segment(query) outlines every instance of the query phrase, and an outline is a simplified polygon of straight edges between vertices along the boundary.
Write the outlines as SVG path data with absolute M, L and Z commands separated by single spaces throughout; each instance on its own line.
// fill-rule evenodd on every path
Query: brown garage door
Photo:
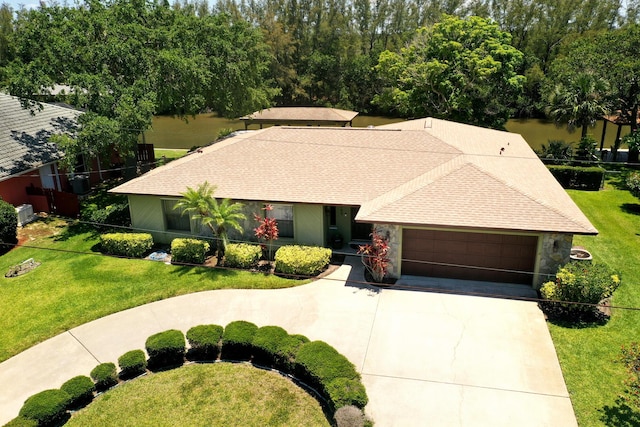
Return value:
M 537 236 L 524 236 L 411 229 L 404 229 L 402 249 L 402 274 L 486 281 L 531 284 L 533 275 L 516 272 L 533 272 L 537 247 Z

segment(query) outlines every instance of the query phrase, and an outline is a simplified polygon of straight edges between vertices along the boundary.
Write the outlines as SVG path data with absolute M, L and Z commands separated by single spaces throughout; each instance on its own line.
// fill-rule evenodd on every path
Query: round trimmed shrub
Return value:
M 297 334 L 289 335 L 289 336 L 281 342 L 279 350 L 280 356 L 276 363 L 276 368 L 289 373 L 293 373 L 295 369 L 296 354 L 297 354 L 300 347 L 310 341 L 306 336 Z
M 235 268 L 249 268 L 255 266 L 258 262 L 262 254 L 262 250 L 259 245 L 243 243 L 236 244 L 232 243 L 227 246 L 224 257 L 225 266 Z
M 184 363 L 185 350 L 186 344 L 184 334 L 178 330 L 172 329 L 152 335 L 146 341 L 145 345 L 147 353 L 149 357 L 148 365 L 150 369 L 155 370 L 179 366 Z
M 252 344 L 253 338 L 258 328 L 255 324 L 247 321 L 235 321 L 230 323 L 225 327 L 222 339 L 221 357 L 225 359 L 236 360 L 250 360 L 252 356 L 254 348 Z
M 120 368 L 120 372 L 119 375 L 121 379 L 126 380 L 136 377 L 145 373 L 146 372 L 147 362 L 145 352 L 137 348 L 137 350 L 132 350 L 127 352 L 118 358 L 118 364 Z
M 204 240 L 189 238 L 177 238 L 171 241 L 171 261 L 176 263 L 197 264 L 203 264 L 210 249 L 210 244 Z
M 323 271 L 329 264 L 332 252 L 331 249 L 319 247 L 291 245 L 281 247 L 276 251 L 275 258 L 275 271 L 286 274 L 314 276 Z
M 100 242 L 102 251 L 108 254 L 119 256 L 135 258 L 139 258 L 151 250 L 153 243 L 152 235 L 148 233 L 107 233 L 100 236 Z
M 361 408 L 351 405 L 341 407 L 335 412 L 334 417 L 337 427 L 364 427 L 365 423 L 365 418 Z
M 80 375 L 73 378 L 64 383 L 61 387 L 61 390 L 67 393 L 70 397 L 68 408 L 73 410 L 81 408 L 89 404 L 93 400 L 95 388 L 95 384 L 89 377 Z
M 17 243 L 17 213 L 14 206 L 0 199 L 0 242 L 4 243 L 0 247 L 0 254 L 8 251 L 11 247 Z
M 102 363 L 98 365 L 91 371 L 90 375 L 94 382 L 97 391 L 104 391 L 112 387 L 118 383 L 117 379 L 116 368 L 115 364 L 110 362 Z
M 368 400 L 363 386 L 361 390 L 357 384 L 361 382 L 360 376 L 351 362 L 334 348 L 322 341 L 315 341 L 301 345 L 296 355 L 295 375 L 306 382 L 321 393 L 336 407 L 334 399 L 341 404 L 337 406 L 344 406 L 344 404 L 356 404 L 365 406 Z
M 212 325 L 200 325 L 190 328 L 187 332 L 186 337 L 190 347 L 189 351 L 187 353 L 187 358 L 190 360 L 216 360 L 219 354 L 220 344 L 224 330 L 222 326 L 210 324 Z
M 283 356 L 281 350 L 282 344 L 289 336 L 286 330 L 278 326 L 265 326 L 257 329 L 253 337 L 252 344 L 254 348 L 254 355 L 253 362 L 260 365 L 272 367 L 276 367 L 278 365 L 277 361 Z
M 339 408 L 339 407 L 351 405 L 361 408 L 365 407 L 368 401 L 368 397 L 365 388 L 360 379 L 338 378 L 326 384 L 325 387 L 329 396 L 335 407 Z
M 67 393 L 59 389 L 53 389 L 40 392 L 28 398 L 20 410 L 19 416 L 33 420 L 37 422 L 39 426 L 47 426 L 59 424 L 67 418 L 67 406 L 71 397 Z

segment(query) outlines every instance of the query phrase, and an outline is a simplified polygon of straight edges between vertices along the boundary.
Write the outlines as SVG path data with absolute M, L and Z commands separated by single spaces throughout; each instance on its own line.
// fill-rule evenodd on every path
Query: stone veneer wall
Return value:
M 385 224 L 374 224 L 374 227 L 379 233 L 388 238 L 389 249 L 388 256 L 390 260 L 388 267 L 388 271 L 387 276 L 393 278 L 399 278 L 399 274 L 401 263 L 401 242 L 402 230 L 399 225 Z
M 534 281 L 534 288 L 539 289 L 542 284 L 554 278 L 559 267 L 569 262 L 573 238 L 573 234 L 553 233 L 546 233 L 541 236 L 542 242 L 538 262 L 538 274 Z

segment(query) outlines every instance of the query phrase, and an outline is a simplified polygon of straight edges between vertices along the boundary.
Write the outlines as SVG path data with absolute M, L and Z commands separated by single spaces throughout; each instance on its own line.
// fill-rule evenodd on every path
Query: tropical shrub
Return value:
M 206 256 L 210 248 L 210 244 L 204 240 L 188 238 L 176 238 L 171 243 L 171 262 L 193 264 L 200 264 L 204 263 Z
M 137 350 L 132 350 L 127 352 L 118 358 L 118 364 L 120 368 L 120 378 L 124 380 L 130 379 L 143 374 L 146 372 L 147 362 L 145 352 L 139 349 Z
M 319 247 L 292 245 L 280 247 L 276 252 L 275 257 L 275 271 L 286 274 L 313 276 L 318 274 L 324 270 L 329 264 L 332 252 L 331 249 Z
M 201 325 L 190 328 L 187 332 L 186 337 L 191 349 L 187 352 L 187 358 L 190 360 L 213 360 L 217 359 L 219 354 L 220 344 L 224 330 L 222 326 L 216 325 Z
M 267 259 L 272 261 L 272 256 L 273 242 L 279 238 L 279 229 L 276 219 L 267 215 L 269 211 L 273 211 L 273 206 L 269 204 L 262 209 L 266 212 L 264 217 L 254 213 L 254 220 L 258 222 L 258 226 L 254 229 L 254 233 L 258 241 L 264 241 L 267 248 Z
M 150 233 L 108 233 L 100 236 L 100 240 L 102 251 L 108 254 L 127 257 L 138 258 L 142 257 L 144 254 L 150 251 L 153 245 L 153 239 Z
M 258 328 L 255 324 L 245 321 L 235 321 L 228 324 L 225 328 L 223 333 L 222 342 L 221 357 L 225 359 L 236 360 L 250 360 L 252 356 L 254 348 L 252 344 L 254 336 Z
M 388 239 L 377 230 L 375 228 L 371 234 L 372 239 L 372 243 L 360 246 L 357 254 L 362 254 L 362 261 L 365 267 L 375 282 L 382 282 L 388 271 L 389 259 L 388 254 L 389 248 Z
M 103 192 L 93 200 L 81 203 L 81 209 L 80 216 L 83 221 L 87 221 L 93 223 L 99 228 L 109 228 L 102 225 L 129 226 L 131 223 L 129 207 L 127 197 L 123 195 L 117 195 Z
M 237 268 L 249 268 L 257 264 L 261 256 L 262 252 L 261 248 L 257 245 L 242 243 L 237 244 L 229 244 L 225 253 L 225 266 Z
M 84 407 L 92 401 L 94 396 L 95 386 L 94 382 L 89 377 L 81 375 L 82 376 L 77 376 L 65 382 L 60 389 L 69 395 L 68 409 L 78 409 Z
M 252 340 L 252 344 L 254 348 L 254 355 L 253 362 L 260 365 L 269 366 L 281 365 L 276 362 L 281 359 L 282 355 L 280 349 L 282 344 L 289 336 L 286 330 L 278 326 L 265 326 L 258 329 L 255 333 Z
M 552 174 L 564 189 L 574 189 L 598 191 L 603 181 L 604 173 L 604 169 L 597 167 L 558 166 L 549 165 L 548 168 Z
M 631 172 L 628 176 L 626 180 L 626 185 L 629 190 L 635 197 L 639 197 L 640 199 L 640 172 Z
M 103 391 L 108 389 L 112 387 L 118 383 L 117 379 L 116 368 L 115 364 L 110 362 L 106 362 L 98 365 L 91 371 L 90 376 L 93 380 L 97 391 Z
M 0 199 L 0 254 L 5 252 L 17 243 L 17 213 L 14 206 Z
M 52 389 L 40 392 L 28 398 L 23 405 L 19 412 L 19 416 L 25 418 L 37 421 L 39 426 L 47 426 L 59 424 L 64 420 L 67 415 L 66 409 L 69 402 L 70 396 L 65 392 L 59 389 Z
M 605 265 L 579 261 L 573 261 L 560 268 L 556 274 L 556 280 L 544 283 L 540 289 L 541 297 L 548 301 L 541 303 L 541 307 L 549 314 L 567 318 L 573 320 L 594 320 L 600 317 L 600 312 L 595 305 L 610 297 L 620 284 L 620 279 L 618 275 L 611 272 Z
M 334 408 L 347 405 L 353 405 L 363 408 L 368 401 L 364 387 L 358 384 L 361 379 L 353 364 L 344 356 L 325 342 L 319 341 L 313 341 L 300 346 L 296 358 L 295 374 L 325 395 L 330 401 Z
M 549 140 L 547 145 L 542 144 L 540 150 L 536 152 L 542 161 L 546 164 L 558 165 L 567 163 L 571 160 L 573 153 L 572 145 L 562 140 Z
M 180 330 L 172 329 L 152 335 L 146 339 L 145 346 L 149 358 L 148 365 L 150 369 L 160 369 L 182 365 L 184 363 L 185 349 L 186 345 L 184 335 Z
M 364 427 L 365 423 L 365 418 L 363 413 L 361 409 L 355 406 L 351 405 L 347 405 L 339 408 L 334 415 L 335 422 L 337 427 Z

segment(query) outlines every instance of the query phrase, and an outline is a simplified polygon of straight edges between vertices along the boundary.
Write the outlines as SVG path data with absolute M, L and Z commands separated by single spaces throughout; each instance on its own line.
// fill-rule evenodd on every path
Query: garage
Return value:
M 497 234 L 415 229 L 404 228 L 402 235 L 402 275 L 412 275 L 510 283 L 532 284 L 533 275 L 521 272 L 534 272 L 538 240 L 538 236 Z

